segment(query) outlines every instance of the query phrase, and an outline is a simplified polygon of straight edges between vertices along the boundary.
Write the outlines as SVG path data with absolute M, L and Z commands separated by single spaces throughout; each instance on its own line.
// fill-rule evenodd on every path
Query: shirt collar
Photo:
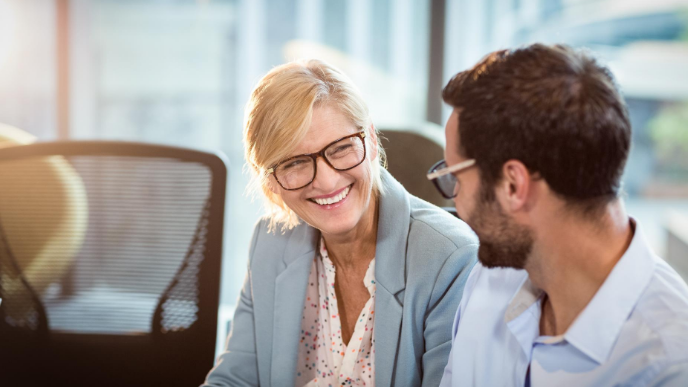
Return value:
M 505 312 L 504 321 L 518 342 L 526 356 L 530 358 L 533 342 L 537 339 L 539 331 L 539 325 L 541 310 L 541 301 L 545 293 L 533 285 L 528 276 L 525 276 L 518 290 L 510 301 Z
M 524 312 L 541 299 L 544 294 L 544 292 L 533 284 L 527 276 L 526 276 L 519 289 L 515 295 L 512 298 L 506 310 L 505 317 L 505 323 L 508 323 L 520 316 Z
M 653 274 L 657 258 L 649 246 L 642 229 L 635 219 L 630 219 L 635 228 L 634 236 L 628 248 L 606 279 L 591 301 L 579 315 L 563 336 L 566 341 L 597 362 L 602 363 L 607 359 L 625 322 L 637 303 Z M 541 300 L 544 294 L 542 290 L 535 287 L 527 276 L 507 307 L 504 319 L 507 325 Z
M 628 248 L 606 279 L 591 301 L 575 320 L 564 336 L 565 340 L 600 364 L 607 360 L 624 324 L 635 307 L 640 297 L 651 280 L 657 260 L 656 256 L 652 251 L 639 224 L 631 218 L 631 222 L 635 227 L 634 236 Z

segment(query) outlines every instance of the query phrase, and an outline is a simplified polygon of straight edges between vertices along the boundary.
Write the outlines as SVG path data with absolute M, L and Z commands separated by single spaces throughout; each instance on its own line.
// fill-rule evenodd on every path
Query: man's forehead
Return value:
M 454 109 L 453 109 L 446 123 L 445 127 L 447 134 L 451 131 L 453 135 L 454 134 L 458 135 L 459 118 L 461 110 L 456 108 Z
M 458 116 L 460 112 L 458 109 L 454 109 L 448 120 L 446 124 L 445 133 L 446 144 L 445 147 L 445 160 L 450 161 L 456 161 L 462 158 L 460 153 L 459 146 Z

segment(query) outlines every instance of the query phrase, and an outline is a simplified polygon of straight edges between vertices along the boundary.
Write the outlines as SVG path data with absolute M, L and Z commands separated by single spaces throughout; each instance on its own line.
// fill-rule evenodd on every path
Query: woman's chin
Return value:
M 325 235 L 330 235 L 334 236 L 339 235 L 344 235 L 352 231 L 356 226 L 357 222 L 347 218 L 338 217 L 335 219 L 333 218 L 325 220 L 323 219 L 309 224 L 315 228 L 319 230 Z

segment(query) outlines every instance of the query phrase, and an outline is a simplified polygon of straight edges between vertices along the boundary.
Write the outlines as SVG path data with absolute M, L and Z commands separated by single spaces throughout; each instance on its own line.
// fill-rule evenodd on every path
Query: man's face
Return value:
M 507 267 L 520 269 L 524 267 L 533 245 L 533 233 L 529 227 L 516 223 L 513 218 L 506 214 L 496 198 L 495 188 L 487 186 L 481 182 L 480 170 L 476 167 L 456 175 L 459 186 L 457 196 L 453 199 L 459 217 L 463 220 L 474 230 L 480 241 L 478 256 L 481 263 L 487 267 Z M 445 160 L 449 166 L 459 163 L 468 159 L 461 154 L 461 146 L 459 132 L 459 116 L 460 112 L 455 109 L 447 122 L 445 129 L 446 144 L 445 153 Z

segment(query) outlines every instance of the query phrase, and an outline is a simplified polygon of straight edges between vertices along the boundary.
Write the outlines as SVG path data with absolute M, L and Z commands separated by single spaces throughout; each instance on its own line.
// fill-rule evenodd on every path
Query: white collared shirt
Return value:
M 631 244 L 590 302 L 563 335 L 554 337 L 540 336 L 539 329 L 543 292 L 532 285 L 526 271 L 513 269 L 488 269 L 478 263 L 468 279 L 453 327 L 453 346 L 441 386 L 560 386 L 688 386 L 688 286 L 672 268 L 652 252 L 645 239 L 641 227 L 637 224 Z

